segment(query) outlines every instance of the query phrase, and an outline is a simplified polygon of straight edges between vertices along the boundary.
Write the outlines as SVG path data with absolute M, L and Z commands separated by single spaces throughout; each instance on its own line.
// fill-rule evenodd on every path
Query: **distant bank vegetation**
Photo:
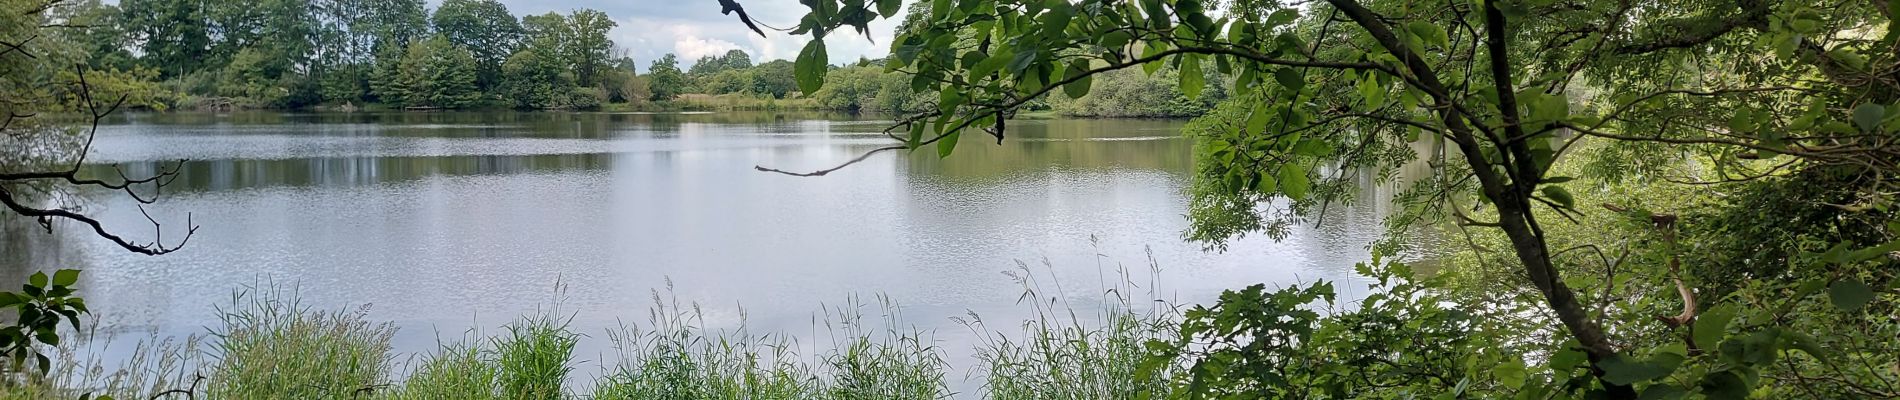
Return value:
M 619 24 L 603 12 L 587 9 L 518 17 L 496 0 L 446 0 L 432 10 L 423 0 L 357 1 L 333 0 L 242 2 L 207 2 L 188 0 L 124 0 L 116 4 L 91 0 L 67 3 L 48 11 L 51 22 L 88 28 L 47 30 L 40 47 L 62 63 L 85 66 L 87 78 L 101 93 L 126 95 L 131 106 L 162 110 L 309 109 L 348 111 L 368 109 L 673 110 L 828 110 L 877 113 L 900 113 L 931 108 L 937 94 L 914 92 L 911 75 L 886 70 L 884 59 L 866 59 L 834 67 L 823 89 L 815 93 L 798 93 L 790 60 L 755 61 L 741 49 L 702 57 L 688 65 L 671 53 L 641 67 L 606 35 Z M 1130 71 L 1106 75 L 1095 92 L 1077 99 L 1057 97 L 1030 108 L 1067 116 L 1158 118 L 1199 116 L 1224 97 L 1224 90 L 1193 100 L 1179 93 L 1172 68 L 1151 75 Z

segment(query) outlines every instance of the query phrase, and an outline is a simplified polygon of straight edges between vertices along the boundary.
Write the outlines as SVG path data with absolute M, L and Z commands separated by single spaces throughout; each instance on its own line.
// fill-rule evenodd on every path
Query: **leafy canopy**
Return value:
M 1572 287 L 1583 283 L 1556 258 L 1545 228 L 1554 220 L 1577 220 L 1588 208 L 1573 191 L 1577 177 L 1550 173 L 1581 143 L 1605 143 L 1592 178 L 1648 177 L 1683 162 L 1703 163 L 1720 172 L 1762 177 L 1777 170 L 1822 171 L 1845 177 L 1857 199 L 1847 209 L 1887 210 L 1900 161 L 1900 59 L 1896 58 L 1895 2 L 1875 0 L 1820 3 L 1765 0 L 1664 2 L 1528 0 L 1422 2 L 1402 0 L 1250 1 L 1211 4 L 1198 0 L 1071 1 L 1063 0 L 935 0 L 895 38 L 886 69 L 909 73 L 911 90 L 936 96 L 936 106 L 902 118 L 888 132 L 901 143 L 873 151 L 934 148 L 941 156 L 951 154 L 966 132 L 1004 140 L 1013 111 L 1058 89 L 1074 97 L 1089 93 L 1096 74 L 1138 67 L 1146 74 L 1173 66 L 1181 92 L 1192 96 L 1212 85 L 1228 86 L 1236 97 L 1193 128 L 1199 158 L 1190 238 L 1212 243 L 1254 232 L 1274 234 L 1335 202 L 1352 200 L 1343 171 L 1372 171 L 1382 178 L 1421 153 L 1409 146 L 1429 142 L 1433 175 L 1407 193 L 1409 210 L 1394 220 L 1399 227 L 1442 220 L 1502 236 L 1516 279 L 1537 294 L 1546 327 L 1560 330 L 1577 358 L 1552 358 L 1585 369 L 1582 381 L 1563 383 L 1562 390 L 1587 390 L 1616 399 L 1687 393 L 1679 383 L 1663 383 L 1693 351 L 1622 348 L 1625 332 L 1605 328 L 1604 312 L 1588 309 Z M 815 93 L 829 71 L 825 37 L 846 27 L 861 32 L 875 18 L 899 18 L 897 0 L 804 0 L 810 10 L 793 32 L 812 36 L 796 60 L 799 89 Z M 1698 370 L 1702 393 L 1712 396 L 1759 383 L 1755 370 L 1775 360 L 1762 354 L 1807 347 L 1796 332 L 1769 330 L 1722 343 L 1724 357 Z M 1827 273 L 1819 281 L 1840 304 L 1862 304 L 1871 287 Z M 1283 198 L 1291 208 L 1259 206 Z

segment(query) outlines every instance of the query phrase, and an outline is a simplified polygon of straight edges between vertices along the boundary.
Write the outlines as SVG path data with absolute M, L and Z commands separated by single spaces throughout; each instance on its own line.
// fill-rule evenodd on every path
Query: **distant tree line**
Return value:
M 655 97 L 635 74 L 633 60 L 618 53 L 606 33 L 617 25 L 603 12 L 587 9 L 517 17 L 496 0 L 447 0 L 431 11 L 422 0 L 260 0 L 254 1 L 124 0 L 115 5 L 89 0 L 62 7 L 59 17 L 84 30 L 76 35 L 92 68 L 125 72 L 158 82 L 179 96 L 173 102 L 180 106 L 295 108 L 311 106 L 374 103 L 413 108 L 458 108 L 501 106 L 529 109 L 594 108 L 605 102 L 647 101 Z
M 190 0 L 123 0 L 114 5 L 97 0 L 65 2 L 48 11 L 50 20 L 69 27 L 52 33 L 74 53 L 72 62 L 89 65 L 102 90 L 129 93 L 140 107 L 198 109 L 356 107 L 373 104 L 410 109 L 512 108 L 519 109 L 596 109 L 612 103 L 631 103 L 630 107 L 690 107 L 693 101 L 667 102 L 686 95 L 779 102 L 783 107 L 900 114 L 929 108 L 933 96 L 917 95 L 913 76 L 885 69 L 886 59 L 860 59 L 857 63 L 833 68 L 822 91 L 800 94 L 791 61 L 757 62 L 741 49 L 701 57 L 688 66 L 672 53 L 658 58 L 637 76 L 635 62 L 607 36 L 617 24 L 604 12 L 589 9 L 517 17 L 497 0 L 445 0 L 433 10 L 422 0 L 262 0 L 237 2 Z M 1171 67 L 1153 75 L 1122 74 L 1104 79 L 1103 89 L 1078 99 L 1054 98 L 1039 105 L 1066 115 L 1096 117 L 1182 117 L 1202 114 L 1223 95 L 1191 100 L 1178 92 Z

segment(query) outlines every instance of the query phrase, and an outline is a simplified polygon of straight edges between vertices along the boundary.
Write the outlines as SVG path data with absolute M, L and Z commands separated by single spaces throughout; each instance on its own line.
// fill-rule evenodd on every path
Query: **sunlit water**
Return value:
M 1348 281 L 1342 291 L 1364 291 L 1350 268 L 1367 257 L 1366 244 L 1381 232 L 1379 202 L 1334 210 L 1325 228 L 1299 230 L 1282 242 L 1245 237 L 1220 254 L 1182 240 L 1191 149 L 1177 122 L 1134 120 L 1038 120 L 1014 122 L 1005 143 L 969 135 L 947 160 L 930 151 L 884 154 L 824 177 L 804 178 L 757 172 L 754 165 L 795 170 L 823 169 L 888 143 L 880 119 L 804 114 L 434 114 L 150 114 L 129 116 L 102 128 L 90 159 L 97 173 L 117 164 L 136 177 L 184 160 L 181 177 L 148 212 L 166 227 L 165 240 L 182 238 L 186 216 L 202 227 L 183 251 L 157 258 L 131 254 L 67 225 L 58 236 L 15 227 L 6 232 L 5 279 L 16 282 L 35 269 L 85 267 L 82 292 L 111 333 L 202 334 L 236 289 L 260 283 L 296 287 L 304 304 L 328 309 L 369 303 L 371 318 L 397 323 L 396 351 L 422 352 L 473 327 L 489 330 L 557 301 L 586 337 L 577 355 L 580 374 L 598 374 L 598 360 L 613 358 L 604 331 L 623 322 L 644 324 L 654 291 L 672 284 L 672 296 L 701 304 L 712 327 L 736 327 L 743 311 L 752 332 L 811 336 L 815 313 L 852 297 L 883 294 L 902 307 L 904 320 L 934 334 L 956 364 L 966 365 L 973 334 L 949 318 L 975 310 L 995 328 L 1013 331 L 1028 309 L 1016 304 L 1024 288 L 1005 273 L 1024 261 L 1043 283 L 1042 295 L 1093 303 L 1121 265 L 1144 287 L 1183 304 L 1207 301 L 1224 289 L 1264 282 Z M 151 226 L 130 198 L 89 192 L 90 206 L 112 229 L 142 240 L 153 239 Z M 1388 190 L 1369 186 L 1373 200 L 1389 197 Z M 1160 272 L 1149 273 L 1150 251 Z

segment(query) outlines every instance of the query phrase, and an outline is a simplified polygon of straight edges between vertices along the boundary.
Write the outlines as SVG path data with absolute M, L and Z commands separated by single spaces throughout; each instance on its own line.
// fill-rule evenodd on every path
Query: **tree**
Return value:
M 618 25 L 603 12 L 589 9 L 580 9 L 572 12 L 568 19 L 572 32 L 572 39 L 563 43 L 563 55 L 572 65 L 577 84 L 584 86 L 597 86 L 601 81 L 600 74 L 609 67 L 608 63 L 615 43 L 608 38 L 607 33 Z
M 203 2 L 191 0 L 125 0 L 121 5 L 124 29 L 133 39 L 133 43 L 139 43 L 141 63 L 159 70 L 162 78 L 171 78 L 198 71 L 205 61 L 202 56 L 209 50 L 211 42 L 210 32 L 206 27 L 206 20 Z
M 751 91 L 758 94 L 769 95 L 775 98 L 784 98 L 793 91 L 798 90 L 794 73 L 794 67 L 792 62 L 784 60 L 775 60 L 757 66 L 751 69 L 750 74 L 752 78 Z
M 385 0 L 360 2 L 341 1 L 340 4 L 355 5 L 359 9 L 353 10 L 357 16 L 349 26 L 349 30 L 358 46 L 372 55 L 386 47 L 406 48 L 410 42 L 427 37 L 430 29 L 429 13 L 423 0 Z
M 701 78 L 700 90 L 710 94 L 723 94 L 744 92 L 750 90 L 753 85 L 753 76 L 751 70 L 732 70 L 728 69 Z
M 9 150 L 0 154 L 0 215 L 34 219 L 51 235 L 58 224 L 74 223 L 128 252 L 158 256 L 176 251 L 192 237 L 197 228 L 187 217 L 185 234 L 175 242 L 163 240 L 164 227 L 154 219 L 151 226 L 160 236 L 148 241 L 122 236 L 75 203 L 74 196 L 56 195 L 84 190 L 131 197 L 142 207 L 157 201 L 182 164 L 168 165 L 152 176 L 133 176 L 120 172 L 114 176 L 82 172 L 100 121 L 131 101 L 142 101 L 127 74 L 112 73 L 113 91 L 95 91 L 87 66 L 71 63 L 85 60 L 87 49 L 42 39 L 53 35 L 46 29 L 70 21 L 47 13 L 50 3 L 10 1 L 0 3 L 0 70 L 0 116 L 0 144 Z M 50 359 L 40 351 L 59 345 L 64 329 L 81 330 L 81 315 L 89 313 L 83 298 L 75 294 L 79 270 L 60 270 L 50 275 L 40 272 L 31 275 L 18 292 L 0 292 L 0 307 L 13 310 L 7 322 L 0 324 L 0 359 L 8 360 L 4 385 L 11 387 L 19 383 L 11 379 L 43 379 L 52 371 Z M 70 322 L 70 326 L 62 329 L 62 321 Z M 36 364 L 39 374 L 31 374 Z
M 1216 308 L 1190 312 L 1183 334 L 1212 348 L 1161 344 L 1160 349 L 1206 355 L 1183 380 L 1185 397 L 1387 397 L 1402 393 L 1495 390 L 1499 397 L 1678 395 L 1692 390 L 1716 399 L 1744 395 L 1758 388 L 1792 396 L 1817 374 L 1861 388 L 1895 381 L 1877 367 L 1895 362 L 1882 351 L 1829 351 L 1830 346 L 1865 348 L 1850 337 L 1832 341 L 1827 319 L 1890 325 L 1864 316 L 1878 286 L 1896 279 L 1878 267 L 1899 244 L 1839 241 L 1821 246 L 1820 257 L 1791 259 L 1817 272 L 1789 276 L 1756 293 L 1766 304 L 1726 297 L 1714 308 L 1751 310 L 1757 316 L 1730 333 L 1729 313 L 1703 325 L 1687 284 L 1677 283 L 1683 314 L 1651 318 L 1608 306 L 1648 287 L 1598 295 L 1574 290 L 1600 276 L 1552 246 L 1551 221 L 1576 220 L 1587 210 L 1565 184 L 1580 177 L 1550 174 L 1576 144 L 1648 149 L 1649 156 L 1714 163 L 1719 171 L 1809 170 L 1846 178 L 1855 202 L 1840 211 L 1888 209 L 1900 160 L 1897 63 L 1895 11 L 1884 1 L 1820 4 L 1768 1 L 1705 2 L 1689 4 L 1509 1 L 1433 3 L 1333 0 L 1319 4 L 1239 3 L 1216 19 L 1199 0 L 1086 3 L 998 0 L 993 8 L 933 3 L 923 21 L 895 39 L 890 66 L 914 74 L 918 90 L 939 93 L 937 109 L 902 118 L 892 134 L 905 140 L 876 152 L 933 146 L 947 156 L 965 132 L 1005 139 L 1009 114 L 1055 90 L 1077 98 L 1090 93 L 1092 77 L 1114 70 L 1176 66 L 1181 92 L 1195 98 L 1207 89 L 1210 68 L 1230 78 L 1237 97 L 1193 128 L 1201 161 L 1194 185 L 1190 237 L 1219 247 L 1227 238 L 1249 233 L 1275 234 L 1306 218 L 1322 216 L 1326 204 L 1352 200 L 1341 177 L 1320 173 L 1328 169 L 1370 169 L 1382 177 L 1412 157 L 1411 142 L 1431 138 L 1447 150 L 1432 161 L 1439 176 L 1413 189 L 1397 227 L 1447 217 L 1458 229 L 1499 235 L 1517 284 L 1534 293 L 1539 319 L 1529 329 L 1484 331 L 1509 335 L 1496 341 L 1460 342 L 1456 356 L 1483 369 L 1447 371 L 1508 383 L 1471 389 L 1455 380 L 1410 380 L 1395 388 L 1376 382 L 1337 378 L 1352 371 L 1299 371 L 1274 366 L 1343 354 L 1390 354 L 1398 348 L 1357 349 L 1307 341 L 1324 318 L 1289 317 L 1309 314 L 1300 301 L 1331 300 L 1331 290 L 1269 293 L 1256 287 L 1226 294 Z M 874 18 L 895 18 L 897 1 L 818 0 L 795 32 L 812 34 L 794 67 L 798 87 L 809 92 L 822 86 L 828 73 L 825 35 L 845 27 L 861 30 Z M 1837 308 L 1792 321 L 1769 317 L 1813 301 L 1824 288 Z M 1673 232 L 1677 218 L 1613 205 L 1608 208 L 1663 232 Z M 1543 360 L 1487 356 L 1489 343 L 1551 354 Z M 1508 324 L 1508 317 L 1447 322 L 1450 328 Z M 1428 302 L 1381 317 L 1442 313 Z M 1678 274 L 1673 260 L 1644 271 L 1657 276 Z M 1665 244 L 1645 252 L 1674 260 Z M 1261 207 L 1269 201 L 1289 201 L 1291 208 Z M 1492 316 L 1496 305 L 1471 303 Z M 1534 377 L 1523 365 L 1541 361 Z M 794 175 L 823 175 L 837 168 Z
M 734 49 L 729 51 L 720 57 L 720 62 L 726 69 L 745 69 L 753 67 L 752 61 L 749 55 L 742 50 Z
M 114 5 L 104 4 L 97 0 L 86 0 L 67 7 L 47 10 L 55 14 L 51 17 L 65 20 L 66 24 L 88 27 L 84 29 L 70 29 L 56 30 L 50 33 L 64 37 L 72 43 L 83 48 L 86 54 L 85 62 L 97 68 L 108 68 L 122 70 L 132 70 L 135 66 L 136 56 L 130 52 L 130 33 L 125 30 L 127 25 L 123 20 L 125 17 L 119 7 Z
M 747 69 L 753 67 L 750 56 L 741 50 L 735 49 L 718 56 L 708 55 L 700 58 L 689 68 L 689 74 L 697 76 L 714 74 L 722 71 Z
M 504 5 L 494 0 L 445 0 L 431 17 L 431 22 L 438 34 L 445 37 L 451 44 L 472 53 L 477 63 L 478 88 L 494 88 L 499 82 L 500 65 L 514 53 L 523 36 L 523 27 Z
M 695 76 L 701 76 L 713 74 L 727 70 L 727 66 L 720 57 L 716 56 L 708 55 L 700 58 L 689 68 L 687 74 Z
M 573 86 L 559 57 L 551 51 L 535 46 L 530 46 L 510 57 L 503 67 L 504 78 L 503 87 L 505 96 L 513 101 L 513 106 L 520 109 L 549 109 L 566 107 L 565 101 L 568 93 Z
M 680 71 L 677 65 L 677 57 L 670 53 L 652 62 L 645 77 L 651 92 L 650 100 L 661 101 L 670 100 L 679 95 L 685 90 L 686 82 L 684 74 Z
M 408 107 L 446 108 L 462 108 L 475 105 L 481 98 L 476 79 L 478 64 L 471 52 L 451 44 L 445 37 L 439 35 L 430 39 L 413 43 L 398 65 L 396 81 L 391 91 L 401 99 L 402 104 Z
M 210 45 L 209 55 L 214 64 L 229 60 L 247 49 L 260 57 L 260 70 L 273 80 L 311 64 L 311 57 L 316 50 L 321 27 L 309 0 L 261 0 L 253 2 L 206 2 L 205 14 L 213 40 Z

